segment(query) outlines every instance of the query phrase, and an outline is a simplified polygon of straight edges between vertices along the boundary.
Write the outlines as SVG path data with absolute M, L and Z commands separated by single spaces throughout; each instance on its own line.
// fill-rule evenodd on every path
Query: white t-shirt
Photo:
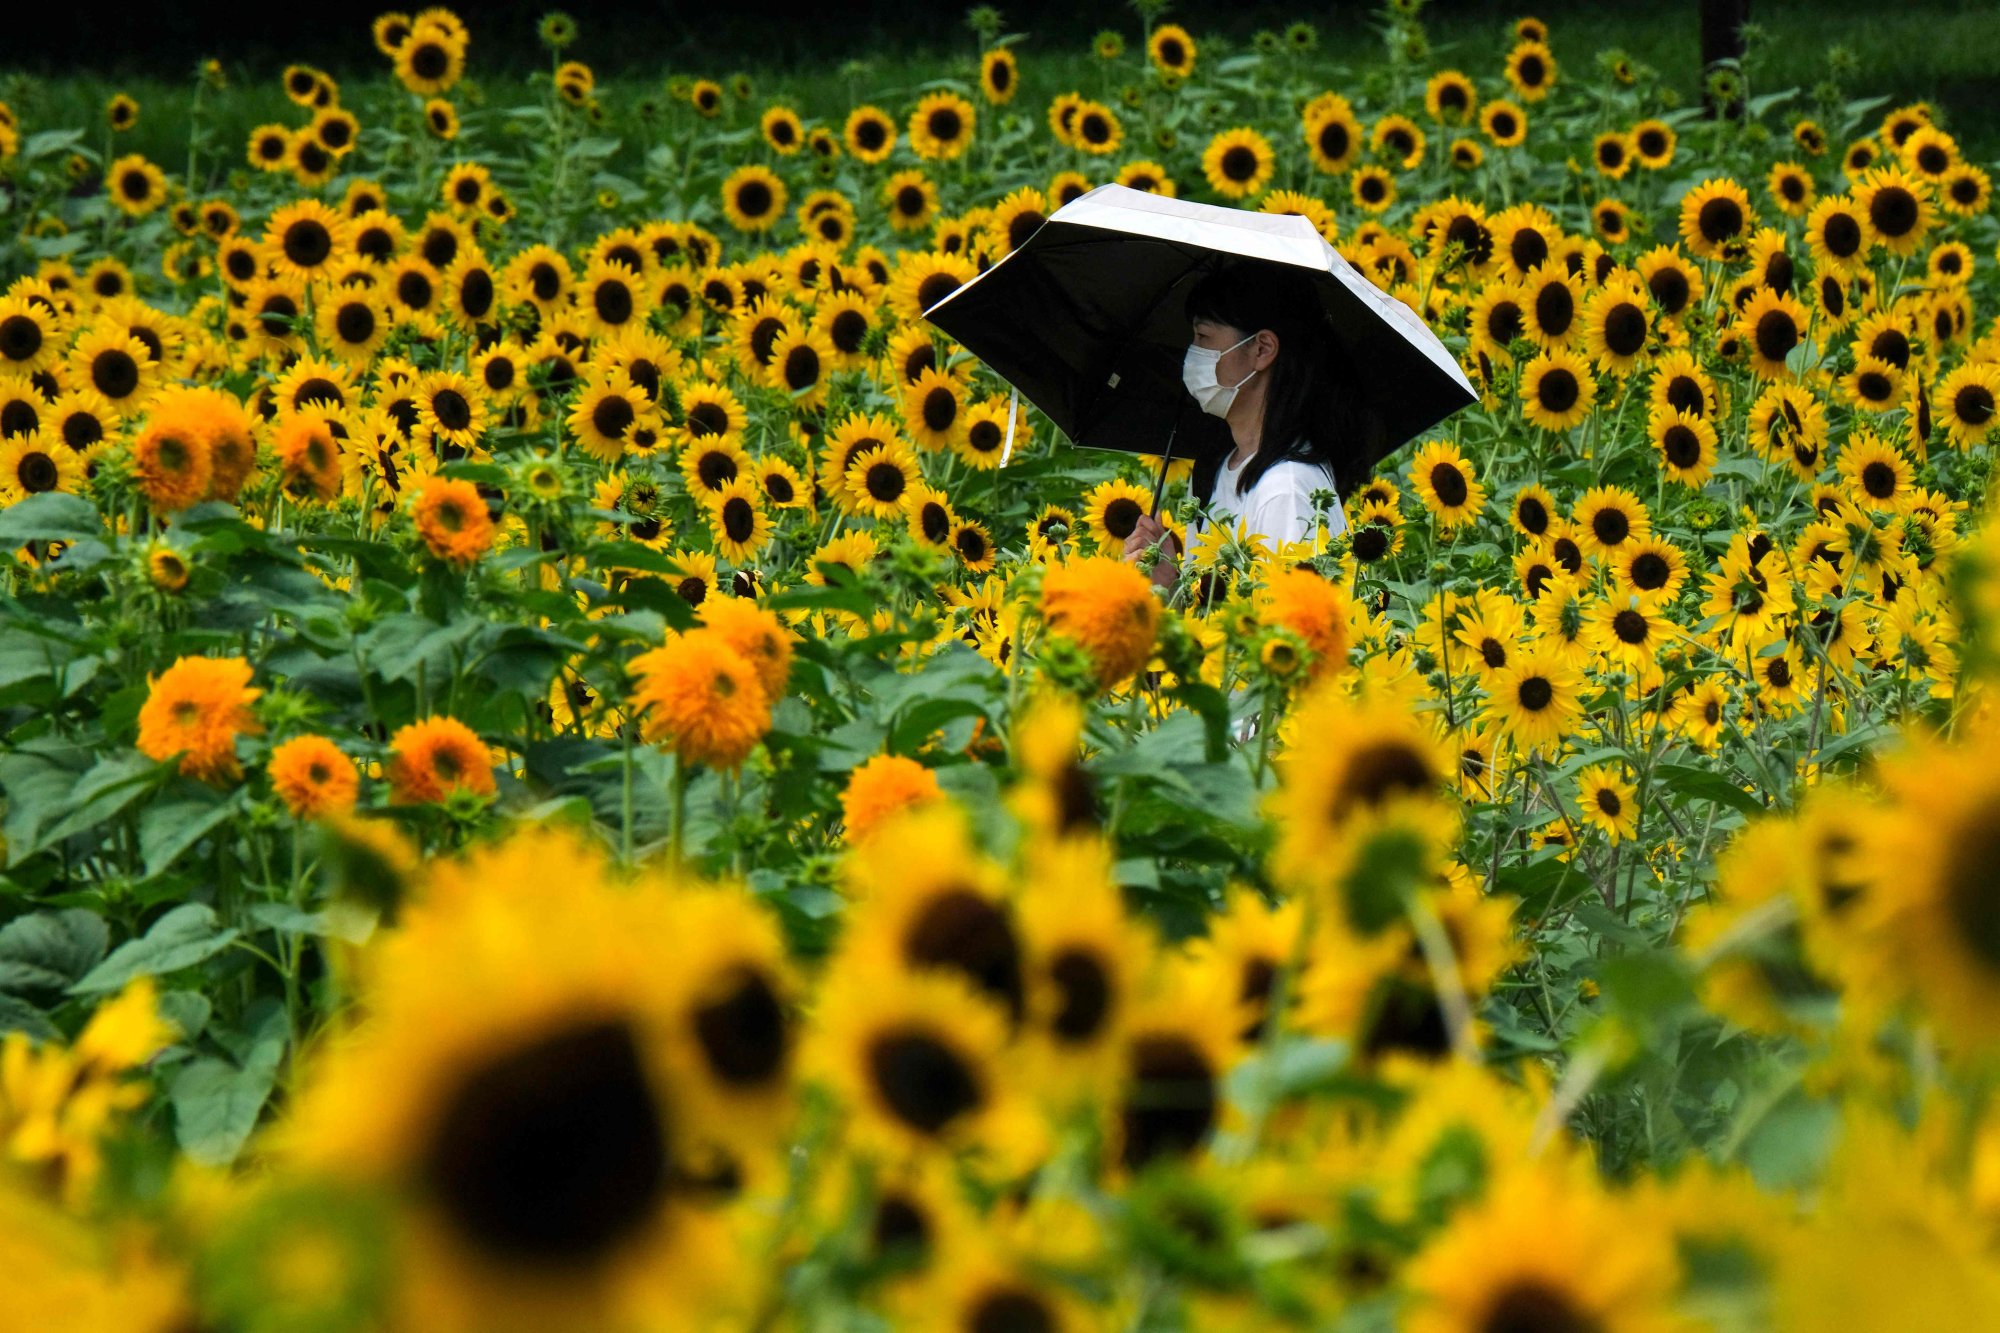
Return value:
M 1250 534 L 1261 535 L 1274 551 L 1278 543 L 1302 541 L 1313 531 L 1316 515 L 1311 498 L 1313 490 L 1336 491 L 1330 472 L 1320 466 L 1292 459 L 1275 462 L 1240 497 L 1236 492 L 1236 481 L 1242 470 L 1227 459 L 1218 472 L 1209 508 L 1219 526 L 1234 527 L 1240 519 Z M 1328 514 L 1328 533 L 1335 536 L 1346 531 L 1346 520 L 1336 492 L 1336 502 Z M 1192 568 L 1192 552 L 1183 555 L 1182 570 Z M 1204 529 L 1198 519 L 1190 528 L 1190 537 Z

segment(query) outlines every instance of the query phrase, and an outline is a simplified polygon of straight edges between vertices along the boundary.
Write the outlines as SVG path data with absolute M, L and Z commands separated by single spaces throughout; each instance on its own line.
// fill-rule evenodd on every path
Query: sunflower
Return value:
M 1432 75 L 1426 83 L 1425 106 L 1427 114 L 1434 120 L 1444 123 L 1462 125 L 1470 122 L 1477 107 L 1478 95 L 1472 80 L 1459 70 L 1449 69 Z
M 997 47 L 984 52 L 981 59 L 980 82 L 983 95 L 990 104 L 998 105 L 1010 102 L 1018 89 L 1019 69 L 1017 59 L 1009 48 Z
M 1485 490 L 1456 446 L 1444 441 L 1430 441 L 1413 453 L 1410 465 L 1411 482 L 1423 503 L 1443 531 L 1450 533 L 1475 520 L 1485 502 Z
M 952 92 L 939 91 L 928 94 L 919 101 L 909 118 L 907 132 L 913 150 L 922 160 L 951 160 L 964 153 L 972 141 L 976 122 L 976 112 L 972 103 Z
M 1673 161 L 1677 144 L 1677 136 L 1672 127 L 1662 120 L 1650 118 L 1633 125 L 1626 136 L 1633 159 L 1643 168 L 1649 170 L 1661 170 Z
M 464 39 L 455 37 L 444 27 L 433 22 L 420 22 L 414 26 L 408 38 L 397 47 L 393 57 L 395 72 L 398 78 L 411 93 L 426 97 L 449 91 L 463 74 L 466 44 Z
M 1123 144 L 1123 126 L 1114 110 L 1099 102 L 1087 100 L 1078 103 L 1071 124 L 1070 135 L 1072 143 L 1078 150 L 1096 156 L 1104 156 L 1116 152 Z
M 467 450 L 475 449 L 486 429 L 488 415 L 485 397 L 469 378 L 455 371 L 436 371 L 423 376 L 417 383 L 415 399 L 420 421 L 436 442 Z
M 252 131 L 247 141 L 246 156 L 251 165 L 263 171 L 274 172 L 285 169 L 291 148 L 291 132 L 285 125 L 272 123 L 259 126 Z
M 327 184 L 335 175 L 339 165 L 338 159 L 326 150 L 308 126 L 293 132 L 289 143 L 285 167 L 290 170 L 296 182 L 303 186 L 315 188 Z
M 1679 234 L 1690 252 L 1704 259 L 1724 259 L 1730 244 L 1746 239 L 1755 224 L 1755 214 L 1746 191 L 1731 178 L 1708 178 L 1682 198 L 1679 213 Z
M 131 451 L 135 475 L 149 506 L 157 512 L 178 512 L 207 497 L 213 478 L 213 459 L 207 439 L 188 424 L 164 420 L 153 420 L 132 440 Z
M 1914 474 L 1910 463 L 1894 446 L 1867 432 L 1857 430 L 1843 446 L 1837 460 L 1838 471 L 1848 480 L 1854 502 L 1867 510 L 1892 512 L 1898 509 L 1912 487 Z
M 1602 830 L 1613 845 L 1633 838 L 1637 834 L 1638 812 L 1635 788 L 1616 765 L 1604 764 L 1586 768 L 1578 774 L 1577 798 L 1583 821 Z
M 1804 342 L 1809 316 L 1803 305 L 1794 298 L 1760 287 L 1738 315 L 1736 323 L 1745 345 L 1753 372 L 1761 378 L 1773 379 L 1788 375 L 1786 361 L 1790 354 Z
M 866 365 L 869 359 L 864 346 L 880 325 L 877 303 L 858 291 L 846 291 L 827 296 L 815 303 L 811 326 L 824 340 L 832 368 L 836 370 L 854 370 Z
M 50 367 L 60 357 L 62 328 L 59 318 L 42 305 L 16 296 L 0 297 L 0 372 L 26 376 Z
M 0 441 L 0 494 L 10 504 L 29 495 L 56 491 L 76 493 L 84 475 L 84 457 L 77 452 L 38 433 L 13 435 Z
M 1481 129 L 1491 143 L 1500 148 L 1508 148 L 1520 145 L 1525 140 L 1527 132 L 1527 115 L 1517 104 L 1504 99 L 1496 99 L 1486 103 L 1480 110 Z
M 428 315 L 438 306 L 442 296 L 442 279 L 439 270 L 420 255 L 409 254 L 396 261 L 383 277 L 382 288 L 389 298 L 392 310 L 399 314 L 401 323 L 422 322 L 420 317 Z
M 1049 208 L 1047 199 L 1040 190 L 1033 187 L 1022 187 L 1006 196 L 994 209 L 986 230 L 990 248 L 996 258 L 1003 258 L 1026 243 L 1047 219 Z
M 936 187 L 922 169 L 914 168 L 895 173 L 881 186 L 881 197 L 887 209 L 891 227 L 900 232 L 922 231 L 937 216 L 938 198 Z
M 785 393 L 799 410 L 812 410 L 825 404 L 830 387 L 830 375 L 835 363 L 833 348 L 827 337 L 814 328 L 786 329 L 772 344 L 772 358 L 766 372 L 770 386 Z
M 760 130 L 767 144 L 779 154 L 789 156 L 798 153 L 804 144 L 804 126 L 796 111 L 787 106 L 773 105 L 765 110 L 759 121 Z
M 1665 406 L 1654 408 L 1648 422 L 1648 435 L 1660 455 L 1661 465 L 1668 479 L 1698 490 L 1709 476 L 1717 460 L 1717 433 L 1708 418 Z
M 1052 634 L 1075 641 L 1092 657 L 1101 686 L 1113 686 L 1143 668 L 1152 650 L 1160 610 L 1149 580 L 1131 564 L 1114 557 L 1072 559 L 1045 569 L 1040 607 Z
M 1617 587 L 1649 608 L 1670 604 L 1677 596 L 1689 577 L 1686 557 L 1671 543 L 1655 537 L 1648 537 L 1624 543 L 1613 557 L 1612 568 Z
M 1239 1051 L 1233 1008 L 1184 980 L 1140 999 L 1122 1036 L 1122 1087 L 1113 1104 L 1105 1108 L 1107 1156 L 1125 1172 L 1138 1173 L 1151 1162 L 1193 1158 L 1203 1152 L 1222 1115 L 1222 1081 Z
M 331 503 L 340 497 L 343 487 L 342 463 L 345 428 L 335 413 L 314 405 L 283 418 L 272 440 L 272 451 L 277 460 L 285 494 L 301 502 Z
M 1968 362 L 1957 367 L 1937 383 L 1934 396 L 1950 442 L 1959 449 L 1971 449 L 1991 437 L 1996 425 L 1996 411 L 2000 409 L 2000 368 L 1987 364 Z
M 1596 382 L 1583 358 L 1565 347 L 1538 354 L 1522 371 L 1520 394 L 1524 415 L 1528 421 L 1547 430 L 1565 431 L 1577 425 L 1589 414 L 1595 398 Z
M 0 377 L 0 438 L 37 433 L 42 429 L 42 413 L 48 404 L 40 390 L 26 377 Z
M 106 171 L 104 178 L 106 189 L 113 203 L 128 216 L 143 216 L 161 207 L 167 200 L 166 176 L 159 167 L 139 154 L 131 154 L 115 160 Z
M 1902 371 L 1887 362 L 1873 356 L 1863 356 L 1857 359 L 1854 369 L 1840 379 L 1841 389 L 1848 402 L 1859 410 L 1876 413 L 1885 412 L 1903 404 L 1908 391 Z
M 178 772 L 204 782 L 230 781 L 242 775 L 234 750 L 237 736 L 261 730 L 251 705 L 264 691 L 249 686 L 253 670 L 246 660 L 182 656 L 157 677 L 150 678 L 146 699 L 139 709 L 137 746 L 141 753 L 157 761 L 178 760 Z
M 1856 205 L 1867 219 L 1872 240 L 1891 254 L 1901 257 L 1915 253 L 1935 223 L 1935 213 L 1929 185 L 1898 167 L 1890 166 L 1869 171 L 1856 182 L 1853 192 Z
M 1351 178 L 1351 195 L 1354 203 L 1366 211 L 1373 213 L 1384 212 L 1396 199 L 1396 188 L 1393 176 L 1384 168 L 1370 164 L 1354 172 Z
M 56 398 L 42 415 L 44 429 L 51 442 L 63 444 L 80 457 L 105 440 L 117 421 L 117 413 L 108 401 L 91 389 L 68 390 Z
M 1980 167 L 1967 163 L 1962 163 L 1949 170 L 1937 183 L 1938 204 L 1945 210 L 1959 216 L 1970 217 L 1986 212 L 1991 202 L 1992 183 L 1990 175 Z
M 1621 201 L 1614 199 L 1602 199 L 1592 206 L 1593 223 L 1597 236 L 1609 243 L 1618 245 L 1629 237 L 1632 215 L 1630 208 Z
M 843 482 L 850 501 L 849 511 L 885 521 L 902 516 L 910 490 L 921 483 L 922 477 L 915 457 L 906 444 L 893 442 L 869 448 L 854 456 L 845 471 Z
M 1312 163 L 1318 171 L 1332 175 L 1344 174 L 1357 160 L 1363 145 L 1363 129 L 1346 99 L 1333 95 L 1333 99 L 1323 104 L 1316 115 L 1305 115 L 1302 126 L 1303 134 Z
M 1213 137 L 1202 154 L 1202 168 L 1212 190 L 1226 199 L 1242 199 L 1260 193 L 1271 180 L 1275 167 L 1275 155 L 1269 142 L 1257 131 L 1246 126 L 1223 131 Z
M 1003 1148 L 1023 1123 L 1003 1061 L 1005 1022 L 961 977 L 933 972 L 893 972 L 878 977 L 854 970 L 831 980 L 823 987 L 808 1062 L 820 1080 L 833 1088 L 852 1117 L 852 1130 L 864 1142 L 904 1156 L 940 1147 Z
M 1651 531 L 1650 518 L 1645 508 L 1630 491 L 1614 486 L 1599 486 L 1587 491 L 1577 502 L 1571 518 L 1578 541 L 1589 554 L 1614 557 L 1627 542 L 1648 538 Z
M 1635 261 L 1634 268 L 1664 316 L 1677 317 L 1692 308 L 1704 294 L 1705 282 L 1698 267 L 1691 264 L 1673 246 L 1658 246 Z
M 928 335 L 916 326 L 925 311 L 940 303 L 977 274 L 976 266 L 964 257 L 931 253 L 907 255 L 899 264 L 887 294 L 887 303 L 892 313 L 911 328 L 904 330 L 930 347 Z M 912 379 L 908 364 L 903 364 L 904 379 Z
M 1166 23 L 1154 28 L 1147 41 L 1148 58 L 1160 73 L 1185 78 L 1192 74 L 1197 54 L 1197 46 L 1190 34 L 1178 24 Z
M 629 328 L 643 328 L 652 307 L 651 291 L 638 272 L 621 263 L 600 260 L 591 262 L 579 283 L 574 298 L 575 307 L 582 313 L 591 333 L 598 337 L 612 336 Z
M 1484 1198 L 1459 1209 L 1450 1222 L 1409 1264 L 1408 1279 L 1417 1300 L 1409 1324 L 1414 1333 L 1456 1333 L 1460 1330 L 1515 1328 L 1589 1328 L 1628 1333 L 1668 1325 L 1678 1269 L 1672 1239 L 1666 1228 L 1632 1204 L 1621 1202 L 1561 1163 L 1535 1162 L 1509 1166 L 1487 1185 Z
M 946 542 L 966 572 L 976 574 L 989 572 L 996 563 L 997 549 L 990 533 L 984 525 L 976 521 L 960 518 L 953 523 Z
M 657 425 L 657 412 L 643 390 L 620 370 L 587 381 L 568 414 L 567 423 L 573 436 L 588 454 L 607 463 L 616 463 L 631 443 L 637 427 Z
M 955 447 L 966 429 L 964 387 L 958 378 L 934 368 L 925 370 L 903 390 L 902 416 L 911 438 L 923 449 L 931 451 Z
M 379 297 L 365 289 L 346 289 L 328 295 L 317 307 L 315 318 L 320 345 L 341 361 L 358 367 L 367 365 L 386 341 L 390 330 L 390 321 Z
M 1524 333 L 1545 351 L 1567 348 L 1579 331 L 1579 317 L 1585 297 L 1583 279 L 1569 271 L 1561 259 L 1551 257 L 1522 279 Z
M 355 806 L 359 792 L 359 773 L 353 761 L 328 737 L 303 734 L 273 748 L 266 768 L 274 791 L 295 819 L 310 820 L 347 812 Z
M 848 152 L 861 161 L 872 165 L 885 160 L 894 149 L 897 136 L 895 124 L 886 113 L 870 104 L 852 110 L 844 123 L 843 138 Z
M 1507 55 L 1504 71 L 1507 80 L 1523 100 L 1532 102 L 1543 100 L 1556 80 L 1557 66 L 1552 52 L 1545 42 L 1530 40 L 1518 43 Z
M 1511 345 L 1515 339 L 1528 337 L 1525 314 L 1528 298 L 1520 284 L 1497 278 L 1483 286 L 1469 313 L 1469 332 L 1474 349 L 1503 364 L 1511 364 L 1513 360 Z
M 1557 750 L 1582 715 L 1577 694 L 1582 681 L 1577 672 L 1543 643 L 1526 646 L 1511 662 L 1486 681 L 1487 699 L 1484 716 L 1526 752 Z
M 747 234 L 768 231 L 782 216 L 786 207 L 787 191 L 783 181 L 768 168 L 754 163 L 737 167 L 725 180 L 720 190 L 724 212 L 732 226 Z
M 752 470 L 752 461 L 738 441 L 726 436 L 691 442 L 683 449 L 680 459 L 681 472 L 689 493 L 698 500 L 707 501 L 717 498 L 725 486 Z
M 1147 488 L 1123 479 L 1112 479 L 1099 484 L 1085 495 L 1082 521 L 1092 534 L 1095 549 L 1101 554 L 1122 555 L 1125 541 L 1135 529 L 1139 519 L 1149 513 L 1151 494 Z
M 770 728 L 771 700 L 756 669 L 718 630 L 700 627 L 672 638 L 664 647 L 636 656 L 627 666 L 636 684 L 629 701 L 641 715 L 644 738 L 668 745 L 685 761 L 725 770 L 737 769 Z
M 754 477 L 740 475 L 707 496 L 705 502 L 716 551 L 733 562 L 741 563 L 750 559 L 768 543 L 772 529 L 771 521 L 759 500 L 760 489 Z
M 1652 332 L 1648 290 L 1639 283 L 1615 280 L 1592 292 L 1585 302 L 1582 317 L 1584 348 L 1601 369 L 1623 375 L 1636 369 Z

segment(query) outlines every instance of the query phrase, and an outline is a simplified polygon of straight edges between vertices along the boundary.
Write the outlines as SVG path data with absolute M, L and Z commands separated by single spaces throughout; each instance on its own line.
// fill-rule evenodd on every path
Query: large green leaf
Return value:
M 100 994 L 118 989 L 136 977 L 170 973 L 200 963 L 228 946 L 238 935 L 237 929 L 221 927 L 213 910 L 205 904 L 189 903 L 176 907 L 161 917 L 143 937 L 127 941 L 68 989 L 72 995 Z

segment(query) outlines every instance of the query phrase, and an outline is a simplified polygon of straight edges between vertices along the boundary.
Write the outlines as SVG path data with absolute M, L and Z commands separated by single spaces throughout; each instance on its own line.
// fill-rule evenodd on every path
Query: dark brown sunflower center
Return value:
M 1547 371 L 1538 382 L 1536 392 L 1539 403 L 1547 411 L 1558 414 L 1566 412 L 1574 406 L 1580 396 L 1580 385 L 1573 372 L 1565 368 L 1557 367 Z
M 1553 684 L 1544 676 L 1527 676 L 1519 682 L 1516 692 L 1518 704 L 1527 712 L 1538 713 L 1548 708 L 1554 700 Z
M 25 362 L 39 352 L 44 340 L 43 330 L 39 322 L 27 315 L 15 314 L 0 321 L 0 357 L 16 362 Z
M 1755 328 L 1754 339 L 1760 354 L 1768 361 L 1781 362 L 1799 344 L 1799 328 L 1790 314 L 1782 310 L 1769 310 L 1760 317 Z
M 1109 970 L 1098 955 L 1079 945 L 1059 953 L 1049 965 L 1049 977 L 1058 995 L 1056 1011 L 1051 1021 L 1051 1028 L 1060 1041 L 1079 1044 L 1090 1041 L 1102 1031 L 1112 1003 L 1112 985 Z
M 447 431 L 458 432 L 468 428 L 472 420 L 472 412 L 468 400 L 456 389 L 444 388 L 433 394 L 431 402 L 432 412 L 440 426 Z
M 1702 237 L 1710 243 L 1719 243 L 1737 235 L 1744 225 L 1744 215 L 1741 207 L 1734 199 L 1719 197 L 1706 200 L 1698 210 L 1696 219 L 1697 229 Z
M 1450 463 L 1440 463 L 1433 466 L 1429 474 L 1430 483 L 1440 505 L 1448 510 L 1465 504 L 1470 494 L 1466 478 L 1458 467 Z
M 1648 331 L 1648 324 L 1644 311 L 1636 305 L 1628 302 L 1622 302 L 1612 307 L 1606 315 L 1603 332 L 1607 348 L 1615 355 L 1622 357 L 1634 356 L 1643 348 Z
M 783 1069 L 788 1049 L 788 1033 L 783 1005 L 769 979 L 757 968 L 740 964 L 726 977 L 717 997 L 694 1008 L 693 1027 L 710 1071 L 720 1080 L 735 1087 L 752 1087 L 769 1082 Z
M 751 220 L 761 219 L 772 211 L 776 199 L 768 183 L 761 180 L 748 180 L 739 185 L 736 194 L 736 204 L 739 212 Z
M 923 1134 L 936 1135 L 962 1116 L 977 1109 L 985 1099 L 976 1072 L 949 1046 L 921 1028 L 883 1032 L 869 1043 L 865 1056 L 868 1076 L 878 1096 L 896 1118 Z
M 1162 1155 L 1185 1155 L 1200 1146 L 1214 1126 L 1217 1108 L 1216 1072 L 1203 1052 L 1185 1037 L 1169 1033 L 1143 1035 L 1134 1042 L 1130 1054 L 1131 1085 L 1121 1112 L 1124 1166 L 1134 1170 Z
M 447 1098 L 419 1161 L 419 1175 L 452 1228 L 478 1248 L 509 1263 L 556 1267 L 595 1264 L 644 1226 L 671 1186 L 667 1116 L 648 1078 L 636 1038 L 627 1023 L 611 1020 L 558 1031 L 499 1055 L 463 1079 Z
M 117 401 L 131 396 L 139 386 L 140 373 L 138 363 L 128 352 L 116 347 L 98 353 L 92 360 L 90 377 L 96 388 L 108 398 Z
M 784 381 L 789 389 L 795 391 L 809 388 L 819 382 L 821 366 L 819 354 L 813 347 L 801 344 L 790 349 L 785 359 L 783 370 Z
M 1892 240 L 1899 239 L 1913 230 L 1919 219 L 1919 206 L 1916 197 L 1908 190 L 1896 185 L 1889 185 L 1877 190 L 1868 203 L 1869 221 L 1882 236 Z

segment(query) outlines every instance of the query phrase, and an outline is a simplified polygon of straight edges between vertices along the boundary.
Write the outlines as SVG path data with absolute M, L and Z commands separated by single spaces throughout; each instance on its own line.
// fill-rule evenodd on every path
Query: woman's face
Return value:
M 1217 364 L 1217 378 L 1220 383 L 1233 384 L 1269 364 L 1275 354 L 1277 337 L 1268 331 L 1259 331 L 1254 340 L 1245 342 L 1250 333 L 1225 323 L 1204 318 L 1195 318 L 1191 323 L 1195 346 L 1210 350 L 1225 350 Z

